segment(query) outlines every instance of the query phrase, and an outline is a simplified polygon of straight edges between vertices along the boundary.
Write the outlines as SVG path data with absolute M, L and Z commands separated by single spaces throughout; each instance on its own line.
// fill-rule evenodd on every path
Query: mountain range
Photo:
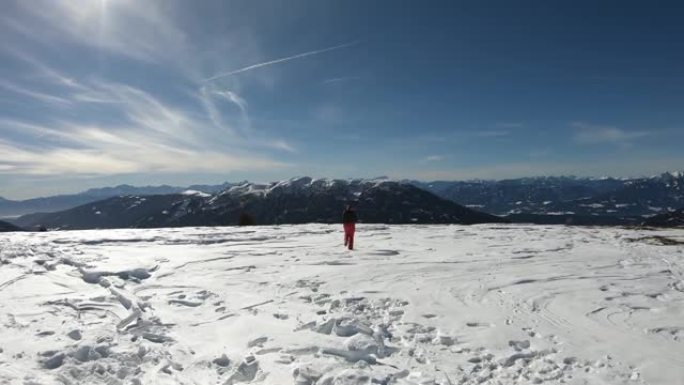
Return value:
M 36 213 L 57 212 L 104 199 L 113 197 L 131 195 L 153 195 L 176 194 L 189 190 L 201 191 L 208 193 L 213 193 L 221 191 L 236 184 L 227 182 L 219 185 L 195 185 L 187 187 L 182 187 L 165 185 L 157 186 L 141 186 L 121 185 L 114 187 L 108 187 L 92 189 L 76 194 L 62 195 L 29 199 L 25 200 L 10 200 L 0 197 L 0 218 L 10 218 L 32 213 Z
M 624 179 L 612 178 L 539 177 L 492 181 L 390 181 L 385 178 L 370 180 L 316 180 L 306 177 L 268 184 L 258 184 L 246 182 L 182 187 L 164 185 L 139 187 L 127 185 L 88 190 L 83 193 L 19 201 L 0 200 L 0 216 L 33 214 L 6 220 L 24 226 L 46 225 L 52 227 L 84 228 L 177 226 L 211 224 L 233 224 L 244 211 L 257 223 L 337 222 L 341 201 L 362 193 L 371 194 L 370 186 L 383 186 L 387 195 L 394 197 L 408 195 L 412 204 L 406 206 L 396 205 L 396 199 L 385 198 L 393 208 L 383 207 L 380 198 L 372 205 L 361 204 L 366 221 L 408 223 L 414 220 L 420 223 L 461 223 L 449 214 L 440 220 L 439 209 L 451 213 L 441 200 L 502 217 L 512 222 L 552 224 L 603 225 L 636 225 L 655 215 L 667 215 L 684 206 L 684 172 L 671 172 L 652 177 Z M 180 215 L 174 209 L 187 206 L 189 211 Z M 163 211 L 174 212 L 171 217 L 159 216 Z M 425 210 L 426 216 L 415 215 L 416 210 Z M 675 219 L 663 223 L 678 223 Z M 93 217 L 91 212 L 101 212 Z
M 408 183 L 386 181 L 313 179 L 304 177 L 268 184 L 243 183 L 213 194 L 196 191 L 188 191 L 182 194 L 148 195 L 130 195 L 110 198 L 54 213 L 29 214 L 16 219 L 13 223 L 26 228 L 44 227 L 64 229 L 125 228 L 234 225 L 242 223 L 257 224 L 291 224 L 315 222 L 326 223 L 339 222 L 342 210 L 347 203 L 355 202 L 364 223 L 454 223 L 463 224 L 507 222 L 501 218 L 473 210 L 444 199 Z
M 665 213 L 684 207 L 684 172 L 671 172 L 652 177 L 624 179 L 609 178 L 593 179 L 589 178 L 557 177 L 524 178 L 498 181 L 411 182 L 437 195 L 475 209 L 497 215 L 518 215 L 525 214 L 624 217 L 642 217 Z

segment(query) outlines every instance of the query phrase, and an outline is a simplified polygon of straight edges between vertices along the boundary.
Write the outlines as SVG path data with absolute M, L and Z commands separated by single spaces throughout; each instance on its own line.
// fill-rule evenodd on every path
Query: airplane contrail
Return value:
M 291 56 L 276 59 L 251 65 L 213 76 L 204 80 L 209 81 L 224 77 L 233 75 L 259 68 L 292 60 L 315 55 L 335 50 L 344 48 L 358 44 L 358 40 L 353 42 L 347 43 L 331 47 L 302 53 Z

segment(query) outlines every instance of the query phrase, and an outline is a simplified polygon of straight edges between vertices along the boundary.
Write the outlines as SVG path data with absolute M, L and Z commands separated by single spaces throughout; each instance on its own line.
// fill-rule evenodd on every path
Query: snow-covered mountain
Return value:
M 219 185 L 196 185 L 183 187 L 163 185 L 161 186 L 141 186 L 121 185 L 113 187 L 108 187 L 92 189 L 76 194 L 51 196 L 17 201 L 5 199 L 0 196 L 0 217 L 13 217 L 33 213 L 44 213 L 61 211 L 107 198 L 130 195 L 137 195 L 141 196 L 148 195 L 177 194 L 187 190 L 200 191 L 206 193 L 217 193 L 236 184 L 226 182 Z
M 661 175 L 645 178 L 620 179 L 610 178 L 593 179 L 589 178 L 554 177 L 527 178 L 496 181 L 445 182 L 413 182 L 418 186 L 428 190 L 442 197 L 476 209 L 498 215 L 519 214 L 530 214 L 622 217 L 629 216 L 649 216 L 670 211 L 684 207 L 684 172 L 669 172 Z
M 292 224 L 313 222 L 326 223 L 339 222 L 342 210 L 348 202 L 356 202 L 361 220 L 367 223 L 458 223 L 465 224 L 495 222 L 506 222 L 500 218 L 463 207 L 410 184 L 390 181 L 314 179 L 306 177 L 268 184 L 245 183 L 212 195 L 196 192 L 187 192 L 179 194 L 117 197 L 91 203 L 57 213 L 25 215 L 14 222 L 25 228 L 40 226 L 68 229 L 234 225 L 239 223 L 242 218 L 249 218 L 249 222 L 259 224 Z
M 235 183 L 226 182 L 219 185 L 193 185 L 185 187 L 164 185 L 158 186 L 134 186 L 125 184 L 114 187 L 109 187 L 90 189 L 80 194 L 82 195 L 104 198 L 119 196 L 134 195 L 155 195 L 174 194 L 181 193 L 185 191 L 198 191 L 209 194 L 219 192 L 236 185 Z
M 557 177 L 524 178 L 496 181 L 442 181 L 430 182 L 406 181 L 446 199 L 473 209 L 497 215 L 511 215 L 514 220 L 525 218 L 541 218 L 543 222 L 566 223 L 564 218 L 544 218 L 538 217 L 549 215 L 569 218 L 587 224 L 637 223 L 644 217 L 665 213 L 684 207 L 684 172 L 670 172 L 647 178 L 591 178 Z M 167 186 L 150 186 L 138 187 L 126 185 L 89 190 L 79 194 L 58 196 L 20 201 L 0 200 L 0 218 L 40 212 L 56 212 L 112 197 L 180 194 L 195 191 L 206 194 L 215 194 L 235 186 L 239 187 L 234 193 L 250 189 L 254 192 L 275 188 L 280 184 L 292 185 L 292 180 L 269 184 L 258 184 L 245 182 L 216 185 L 199 185 L 183 187 Z M 346 181 L 354 185 L 367 182 L 390 181 L 384 177 L 371 180 Z M 601 217 L 594 220 L 590 217 Z

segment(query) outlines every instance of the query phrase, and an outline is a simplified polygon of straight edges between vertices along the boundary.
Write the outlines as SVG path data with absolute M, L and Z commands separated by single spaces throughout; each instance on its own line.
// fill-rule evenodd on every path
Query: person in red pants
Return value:
M 346 209 L 344 210 L 342 219 L 344 228 L 344 244 L 349 250 L 353 250 L 355 227 L 357 220 L 357 216 L 355 208 L 351 205 L 347 205 Z

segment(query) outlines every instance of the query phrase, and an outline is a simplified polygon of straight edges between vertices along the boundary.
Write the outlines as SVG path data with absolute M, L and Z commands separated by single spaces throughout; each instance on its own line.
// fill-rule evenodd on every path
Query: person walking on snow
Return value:
M 342 220 L 344 229 L 344 244 L 349 250 L 353 250 L 354 237 L 355 229 L 355 225 L 358 219 L 357 217 L 355 208 L 349 203 L 344 211 Z

